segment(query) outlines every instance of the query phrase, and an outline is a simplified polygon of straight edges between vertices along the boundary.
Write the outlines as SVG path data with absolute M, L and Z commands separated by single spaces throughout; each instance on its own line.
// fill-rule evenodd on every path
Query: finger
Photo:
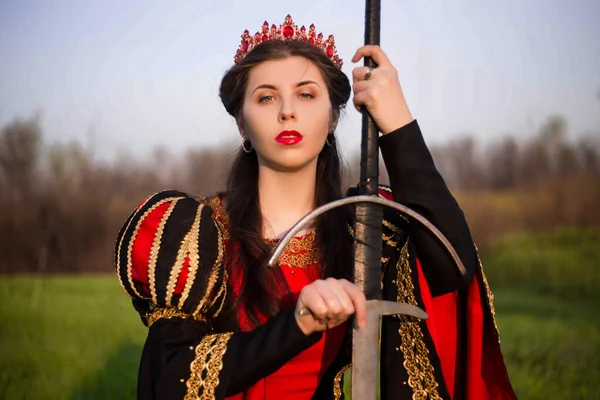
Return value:
M 362 80 L 364 81 L 358 81 L 354 83 L 353 82 L 352 88 L 354 93 L 357 94 L 365 91 L 369 88 L 371 84 L 369 82 Z
M 369 71 L 370 67 L 365 66 L 363 67 L 358 67 L 353 69 L 352 74 L 353 78 L 353 82 L 356 82 L 365 81 L 367 72 Z M 370 78 L 368 79 L 372 79 L 376 73 L 378 69 L 379 68 L 371 68 L 373 70 Z
M 366 310 L 366 299 L 364 293 L 355 285 L 347 281 L 341 283 L 345 290 L 352 301 L 354 306 L 356 319 L 358 324 L 359 328 L 365 328 L 367 319 Z
M 298 300 L 297 307 L 298 313 L 301 309 L 306 308 L 310 311 L 309 316 L 316 320 L 324 319 L 327 315 L 328 307 L 324 300 L 317 291 L 311 290 L 302 291 Z
M 352 58 L 352 62 L 357 63 L 362 57 L 371 57 L 375 63 L 379 66 L 387 66 L 392 65 L 388 57 L 378 45 L 366 45 L 359 48 L 355 54 Z
M 341 283 L 336 279 L 330 278 L 326 281 L 328 282 L 331 280 L 330 288 L 337 296 L 338 300 L 342 307 L 342 314 L 345 320 L 349 316 L 354 314 L 355 310 L 352 301 L 344 289 Z
M 363 91 L 359 93 L 354 94 L 353 101 L 354 107 L 358 110 L 356 111 L 362 112 L 362 108 L 363 106 L 367 108 L 369 108 L 371 97 L 371 96 L 367 91 Z
M 327 308 L 327 314 L 326 316 L 330 319 L 336 319 L 334 320 L 340 319 L 341 315 L 342 315 L 343 309 L 342 305 L 338 298 L 337 294 L 327 285 L 320 293 L 322 298 L 326 304 Z

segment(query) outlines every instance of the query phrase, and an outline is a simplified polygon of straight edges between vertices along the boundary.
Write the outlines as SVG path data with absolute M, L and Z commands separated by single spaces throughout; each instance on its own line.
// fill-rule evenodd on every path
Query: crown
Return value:
M 340 70 L 344 61 L 338 57 L 333 34 L 328 36 L 325 41 L 322 33 L 317 34 L 314 24 L 311 24 L 307 31 L 305 25 L 300 28 L 293 22 L 291 15 L 287 15 L 283 23 L 278 27 L 273 23 L 270 27 L 266 20 L 263 24 L 262 29 L 251 36 L 248 30 L 245 30 L 241 36 L 242 39 L 234 58 L 235 63 L 238 63 L 246 57 L 255 47 L 264 42 L 275 40 L 284 40 L 282 41 L 297 40 L 304 41 L 324 52 Z

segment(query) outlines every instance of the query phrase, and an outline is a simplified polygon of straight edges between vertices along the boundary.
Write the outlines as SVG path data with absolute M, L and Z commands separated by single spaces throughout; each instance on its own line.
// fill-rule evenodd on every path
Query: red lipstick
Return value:
M 275 140 L 279 143 L 285 145 L 294 145 L 299 143 L 302 141 L 303 137 L 300 133 L 294 130 L 290 131 L 286 130 L 284 131 L 283 131 L 277 136 Z

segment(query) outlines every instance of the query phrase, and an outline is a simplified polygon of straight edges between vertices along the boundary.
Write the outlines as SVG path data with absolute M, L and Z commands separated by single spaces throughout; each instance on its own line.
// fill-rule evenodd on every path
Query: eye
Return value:
M 263 103 L 270 102 L 274 100 L 274 96 L 268 95 L 259 98 L 259 103 Z
M 315 98 L 313 97 L 315 96 L 310 93 L 301 93 L 300 96 L 301 98 L 306 99 Z

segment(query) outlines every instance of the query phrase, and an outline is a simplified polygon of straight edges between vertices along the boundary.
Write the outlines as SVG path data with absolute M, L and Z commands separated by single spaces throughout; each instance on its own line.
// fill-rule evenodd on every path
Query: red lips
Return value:
M 300 143 L 302 141 L 303 137 L 300 133 L 294 130 L 289 131 L 285 130 L 287 131 L 282 131 L 276 138 L 275 140 L 279 143 L 285 145 L 292 145 Z

